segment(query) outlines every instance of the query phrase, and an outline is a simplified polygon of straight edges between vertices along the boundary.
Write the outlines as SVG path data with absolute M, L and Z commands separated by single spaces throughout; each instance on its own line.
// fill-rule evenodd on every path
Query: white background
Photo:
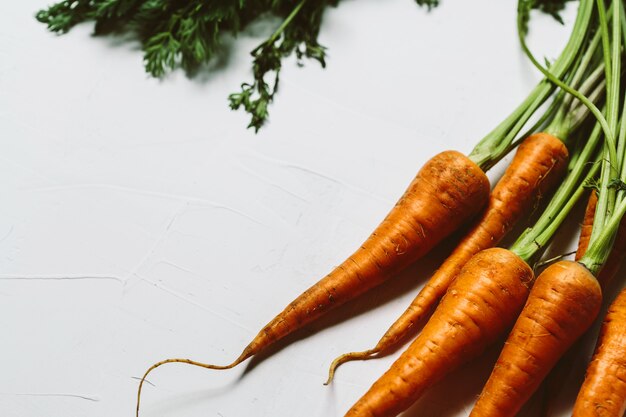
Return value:
M 50 0 L 4 1 L 0 15 L 0 352 L 0 410 L 4 417 L 132 416 L 138 379 L 152 362 L 168 357 L 188 357 L 224 365 L 234 359 L 261 327 L 295 297 L 353 251 L 384 216 L 423 162 L 447 147 L 466 152 L 523 99 L 540 77 L 520 53 L 515 30 L 515 0 L 442 1 L 441 7 L 428 13 L 409 0 L 347 0 L 325 14 L 320 41 L 329 48 L 327 70 L 310 61 L 301 69 L 290 59 L 284 68 L 280 93 L 270 109 L 271 122 L 257 135 L 246 129 L 247 115 L 228 110 L 226 96 L 250 77 L 250 51 L 263 37 L 246 33 L 230 46 L 218 69 L 190 80 L 180 70 L 160 81 L 146 77 L 136 41 L 91 37 L 92 24 L 81 25 L 60 38 L 48 32 L 32 16 Z M 225 373 L 178 365 L 164 366 L 152 374 L 144 392 L 142 416 L 295 416 L 340 417 L 389 365 L 394 357 L 342 366 L 332 387 L 322 386 L 330 360 L 342 352 L 370 347 L 407 304 L 445 251 L 438 250 L 410 272 L 291 339 L 244 375 L 246 364 Z M 434 388 L 407 416 L 466 416 L 498 353 L 494 350 Z M 539 55 L 555 58 L 569 32 L 549 18 L 538 16 L 529 41 Z M 565 14 L 568 26 L 573 22 L 575 4 Z

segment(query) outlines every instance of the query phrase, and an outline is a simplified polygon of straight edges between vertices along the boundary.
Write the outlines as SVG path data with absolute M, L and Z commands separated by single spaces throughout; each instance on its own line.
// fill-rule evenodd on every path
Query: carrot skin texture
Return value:
M 543 416 L 549 416 L 552 405 L 552 399 L 556 398 L 564 381 L 572 367 L 581 362 L 580 342 L 577 342 L 561 359 L 545 380 L 546 386 L 544 396 Z M 615 240 L 614 245 L 608 258 L 603 267 L 600 271 L 597 278 L 602 290 L 606 289 L 617 273 L 622 263 L 626 250 L 626 221 L 622 221 Z M 588 246 L 592 228 L 597 202 L 597 194 L 595 190 L 592 190 L 586 208 L 583 221 L 581 225 L 581 229 L 578 248 L 575 256 L 575 260 L 581 259 L 584 255 Z
M 265 326 L 246 348 L 239 359 L 243 360 L 323 315 L 327 311 L 352 299 L 372 288 L 381 284 L 402 269 L 426 254 L 438 243 L 480 212 L 489 197 L 489 180 L 477 165 L 461 153 L 454 151 L 445 151 L 432 158 L 424 165 L 401 198 L 383 221 L 357 251 L 325 277 L 289 304 L 284 310 Z
M 600 309 L 602 301 L 602 293 L 598 281 L 583 265 L 572 261 L 560 261 L 550 266 L 538 276 L 525 305 L 509 336 L 489 378 L 469 417 L 513 417 L 530 397 L 560 358 L 567 350 L 592 324 Z
M 519 257 L 506 249 L 492 248 L 478 253 L 464 266 L 421 333 L 392 366 L 347 413 L 345 417 L 386 417 L 395 416 L 406 409 L 430 387 L 459 366 L 478 356 L 510 327 L 521 310 L 533 279 L 532 269 Z
M 384 352 L 395 347 L 417 331 L 421 323 L 433 309 L 445 293 L 449 285 L 471 257 L 482 250 L 493 247 L 506 235 L 525 212 L 529 210 L 541 195 L 547 193 L 559 182 L 566 170 L 569 157 L 567 147 L 557 137 L 544 133 L 537 133 L 524 140 L 507 170 L 490 195 L 488 206 L 474 226 L 465 236 L 452 253 L 437 270 L 398 320 L 394 323 L 377 344 L 373 351 Z
M 626 411 L 626 288 L 618 296 L 611 305 L 603 322 L 595 352 L 587 369 L 585 379 L 577 397 L 573 412 L 573 417 L 622 417 Z

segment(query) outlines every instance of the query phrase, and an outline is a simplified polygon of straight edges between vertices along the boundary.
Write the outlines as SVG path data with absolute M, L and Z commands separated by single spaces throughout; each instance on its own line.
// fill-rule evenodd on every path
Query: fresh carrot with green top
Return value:
M 155 369 L 167 363 L 184 363 L 209 369 L 229 369 L 273 345 L 280 340 L 322 316 L 332 309 L 383 283 L 404 268 L 426 254 L 439 242 L 473 217 L 486 205 L 489 193 L 489 183 L 484 173 L 510 151 L 518 134 L 535 112 L 552 94 L 555 88 L 549 80 L 544 78 L 517 109 L 481 141 L 468 156 L 452 151 L 443 152 L 427 162 L 399 201 L 383 221 L 357 251 L 320 281 L 308 289 L 265 326 L 234 361 L 227 365 L 215 365 L 184 358 L 167 359 L 156 363 L 148 368 L 139 384 L 137 399 L 137 415 L 139 411 L 142 387 L 146 377 Z M 574 63 L 580 46 L 587 40 L 585 34 L 590 21 L 590 12 L 583 7 L 577 18 L 569 40 L 563 51 L 552 67 L 555 74 L 562 76 L 568 72 Z M 538 123 L 545 122 L 543 117 Z
M 589 114 L 587 107 L 579 102 L 575 102 L 571 96 L 559 96 L 555 101 L 554 117 L 542 132 L 531 135 L 522 142 L 513 160 L 492 192 L 486 209 L 466 234 L 451 254 L 437 270 L 403 313 L 391 326 L 373 348 L 364 351 L 346 353 L 336 358 L 331 364 L 326 384 L 330 383 L 338 366 L 352 360 L 367 360 L 383 356 L 393 351 L 418 332 L 465 263 L 475 254 L 482 250 L 495 246 L 532 207 L 558 183 L 566 168 L 568 156 L 566 144 L 571 146 L 571 135 Z M 593 63 L 600 40 L 599 35 L 595 35 L 580 58 L 576 68 L 569 76 L 570 83 L 596 99 L 604 85 L 597 85 L 603 75 L 603 66 L 599 65 L 589 74 L 589 68 Z
M 621 2 L 613 2 L 612 37 L 609 33 L 604 2 L 598 0 L 598 13 L 603 42 L 607 87 L 606 119 L 599 119 L 606 128 L 598 203 L 594 214 L 593 227 L 587 250 L 578 261 L 560 261 L 546 269 L 537 279 L 527 302 L 509 336 L 489 378 L 471 413 L 470 417 L 513 417 L 530 397 L 560 358 L 581 335 L 590 327 L 599 312 L 602 302 L 601 286 L 596 277 L 609 256 L 613 242 L 626 208 L 626 198 L 611 186 L 617 175 L 621 180 L 626 174 L 625 160 L 626 154 L 626 130 L 623 125 L 618 133 L 619 108 L 621 101 L 619 83 L 621 56 Z M 626 115 L 626 107 L 622 111 L 622 121 Z
M 542 252 L 579 198 L 584 194 L 584 184 L 595 175 L 599 165 L 594 164 L 584 177 L 588 162 L 595 160 L 601 131 L 606 125 L 603 118 L 595 127 L 569 174 L 535 225 L 524 232 L 509 251 L 502 249 L 488 249 L 477 254 L 468 262 L 453 282 L 423 330 L 398 359 L 347 412 L 346 417 L 392 417 L 405 410 L 431 386 L 457 367 L 477 356 L 502 336 L 503 332 L 511 326 L 526 299 L 533 280 L 526 282 L 527 275 L 521 265 L 532 271 L 530 266 Z M 586 105 L 600 113 L 589 100 L 582 96 Z M 490 279 L 494 269 L 498 270 L 497 277 L 502 280 Z M 525 282 L 527 290 L 521 291 L 520 282 Z M 592 6 L 583 0 L 580 6 Z M 574 91 L 566 85 L 562 86 L 569 91 Z M 497 256 L 493 251 L 498 251 L 501 256 Z M 490 265 L 489 258 L 494 260 Z

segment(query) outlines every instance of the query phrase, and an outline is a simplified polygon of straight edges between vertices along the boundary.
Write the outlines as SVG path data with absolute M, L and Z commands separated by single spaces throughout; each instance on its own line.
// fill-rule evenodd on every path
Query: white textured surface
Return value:
M 314 62 L 299 70 L 293 61 L 284 67 L 280 94 L 271 109 L 271 123 L 256 136 L 244 128 L 248 116 L 228 110 L 225 96 L 249 77 L 249 52 L 261 39 L 242 35 L 222 69 L 191 81 L 178 71 L 161 82 L 145 76 L 137 43 L 90 37 L 91 25 L 81 25 L 63 37 L 52 36 L 32 15 L 50 0 L 6 1 L 0 14 L 0 235 L 0 408 L 4 417 L 132 416 L 138 379 L 150 363 L 175 355 L 221 364 L 230 362 L 269 318 L 351 252 L 379 222 L 425 160 L 446 147 L 466 152 L 520 102 L 539 77 L 520 53 L 515 34 L 515 1 L 446 1 L 429 15 L 409 0 L 348 0 L 326 14 L 321 40 L 329 49 L 328 69 L 322 71 Z M 396 283 L 340 310 L 336 316 L 288 343 L 245 375 L 244 367 L 220 373 L 176 364 L 153 373 L 144 394 L 143 416 L 288 416 L 333 417 L 345 411 L 394 358 L 344 365 L 332 387 L 321 386 L 330 360 L 342 352 L 371 346 L 407 304 L 423 281 L 407 274 Z M 465 416 L 494 359 L 494 351 L 431 391 L 408 416 Z M 541 16 L 530 40 L 538 52 L 554 57 L 568 32 Z M 433 255 L 415 275 L 424 277 L 439 255 Z M 573 6 L 566 15 L 571 24 Z

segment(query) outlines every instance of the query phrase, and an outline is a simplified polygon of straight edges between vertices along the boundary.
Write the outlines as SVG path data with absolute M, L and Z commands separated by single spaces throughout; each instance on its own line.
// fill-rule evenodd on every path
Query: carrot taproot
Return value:
M 530 136 L 521 143 L 512 161 L 490 195 L 488 206 L 451 254 L 437 270 L 404 312 L 385 333 L 374 348 L 365 351 L 346 353 L 335 359 L 330 367 L 327 384 L 332 380 L 336 368 L 347 361 L 372 359 L 391 352 L 419 330 L 422 323 L 440 300 L 455 277 L 471 257 L 482 250 L 495 246 L 511 229 L 522 216 L 543 195 L 550 191 L 562 177 L 567 166 L 568 154 L 567 148 L 560 139 L 547 133 L 538 133 Z
M 542 401 L 541 412 L 543 417 L 547 417 L 552 409 L 553 401 L 557 396 L 561 388 L 565 376 L 580 353 L 580 344 L 582 340 L 579 340 L 558 362 L 556 366 L 551 370 L 540 387 Z M 580 229 L 578 244 L 575 256 L 575 262 L 583 257 L 586 252 L 589 245 L 598 198 L 596 190 L 592 189 L 588 199 Z M 597 279 L 601 284 L 601 279 Z
M 477 356 L 496 340 L 513 322 L 521 310 L 533 281 L 533 271 L 524 260 L 509 250 L 498 248 L 491 248 L 480 252 L 470 259 L 453 282 L 430 319 L 418 336 L 385 374 L 375 382 L 365 395 L 347 412 L 346 417 L 383 417 L 394 416 L 406 409 L 423 394 L 425 390 L 456 368 Z
M 556 398 L 562 386 L 566 376 L 573 366 L 583 360 L 581 357 L 581 340 L 568 351 L 546 378 L 543 399 L 542 415 L 546 416 L 550 414 L 553 399 Z M 608 258 L 599 273 L 597 278 L 600 285 L 603 290 L 607 288 L 616 275 L 623 262 L 626 250 L 626 221 L 623 220 L 620 225 L 612 248 Z M 581 228 L 578 247 L 575 260 L 581 259 L 584 255 L 588 246 L 597 202 L 597 192 L 593 189 L 589 198 Z
M 610 306 L 603 322 L 595 352 L 588 366 L 584 381 L 577 397 L 573 411 L 573 417 L 622 417 L 626 411 L 626 289 L 624 289 Z
M 583 257 L 588 247 L 593 227 L 593 223 L 598 199 L 597 192 L 592 189 L 587 203 L 580 232 L 577 250 L 575 256 L 575 261 Z
M 509 336 L 489 378 L 482 391 L 469 417 L 513 417 L 539 386 L 544 378 L 570 346 L 590 327 L 600 310 L 602 299 L 602 292 L 599 284 L 593 273 L 583 264 L 572 261 L 559 261 L 545 269 L 537 278 L 526 303 Z
M 355 253 L 292 302 L 260 331 L 235 361 L 228 365 L 218 366 L 180 358 L 169 359 L 155 363 L 145 373 L 138 387 L 137 408 L 138 415 L 141 390 L 146 377 L 152 370 L 166 363 L 185 363 L 210 369 L 230 369 L 321 316 L 330 310 L 381 284 L 400 270 L 426 254 L 438 243 L 476 215 L 487 204 L 490 188 L 489 181 L 480 167 L 467 157 L 457 151 L 445 151 L 430 159 L 422 168 L 402 196 L 382 222 Z

